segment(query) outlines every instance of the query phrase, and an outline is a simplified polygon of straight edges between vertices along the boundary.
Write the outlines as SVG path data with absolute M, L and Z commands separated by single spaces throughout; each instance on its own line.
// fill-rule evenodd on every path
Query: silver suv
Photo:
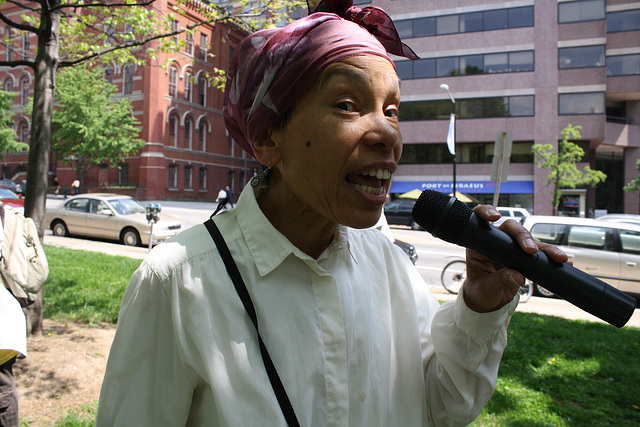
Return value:
M 615 288 L 635 296 L 640 295 L 640 226 L 634 224 L 599 221 L 591 219 L 550 216 L 534 216 L 525 217 L 523 225 L 533 236 L 537 240 L 559 246 L 569 257 L 575 267 L 602 280 Z M 536 284 L 536 293 L 549 296 L 554 294 Z

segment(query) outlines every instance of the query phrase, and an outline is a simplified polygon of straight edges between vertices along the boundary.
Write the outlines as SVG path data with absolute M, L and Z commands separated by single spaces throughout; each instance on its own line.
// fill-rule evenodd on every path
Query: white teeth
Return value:
M 383 191 L 383 187 L 373 187 L 356 184 L 351 183 L 351 185 L 367 193 L 375 195 L 381 195 Z
M 374 177 L 383 180 L 389 179 L 391 177 L 391 173 L 389 170 L 385 169 L 374 169 L 376 170 L 372 170 L 362 173 L 362 175 Z

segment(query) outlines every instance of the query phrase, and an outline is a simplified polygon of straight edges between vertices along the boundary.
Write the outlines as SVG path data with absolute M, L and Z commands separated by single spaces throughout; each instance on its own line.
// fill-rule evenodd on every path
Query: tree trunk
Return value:
M 38 36 L 38 46 L 34 69 L 34 93 L 32 117 L 32 128 L 29 152 L 25 204 L 25 216 L 33 218 L 42 241 L 44 234 L 44 217 L 46 206 L 51 137 L 51 124 L 54 99 L 55 77 L 59 61 L 59 39 L 61 15 L 59 9 L 61 0 L 50 0 L 44 2 Z M 42 335 L 42 317 L 43 295 L 41 290 L 38 294 L 37 301 L 27 309 L 27 331 L 29 335 Z

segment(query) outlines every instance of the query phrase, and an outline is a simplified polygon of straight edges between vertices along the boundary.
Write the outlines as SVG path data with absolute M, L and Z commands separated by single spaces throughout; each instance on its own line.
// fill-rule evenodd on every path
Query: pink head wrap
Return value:
M 362 9 L 351 7 L 352 0 L 328 0 L 323 2 L 308 2 L 310 10 L 315 12 L 282 28 L 262 30 L 247 37 L 237 46 L 229 70 L 224 98 L 224 117 L 226 126 L 232 137 L 244 150 L 253 155 L 252 143 L 259 137 L 298 101 L 314 83 L 328 65 L 354 56 L 375 55 L 385 58 L 393 63 L 387 52 L 413 59 L 418 58 L 412 50 L 401 42 L 391 20 L 382 9 L 371 7 Z M 317 12 L 330 10 L 341 14 L 345 19 L 333 13 Z

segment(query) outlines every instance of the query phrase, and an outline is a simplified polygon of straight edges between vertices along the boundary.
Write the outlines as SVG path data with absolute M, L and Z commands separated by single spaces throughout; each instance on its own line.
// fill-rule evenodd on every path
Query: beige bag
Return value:
M 10 206 L 2 205 L 0 209 L 4 210 L 3 220 L 5 237 L 1 252 L 0 267 L 0 275 L 5 285 L 20 302 L 22 306 L 27 306 L 35 301 L 36 295 L 43 285 L 48 276 L 48 263 L 33 219 L 24 217 Z

